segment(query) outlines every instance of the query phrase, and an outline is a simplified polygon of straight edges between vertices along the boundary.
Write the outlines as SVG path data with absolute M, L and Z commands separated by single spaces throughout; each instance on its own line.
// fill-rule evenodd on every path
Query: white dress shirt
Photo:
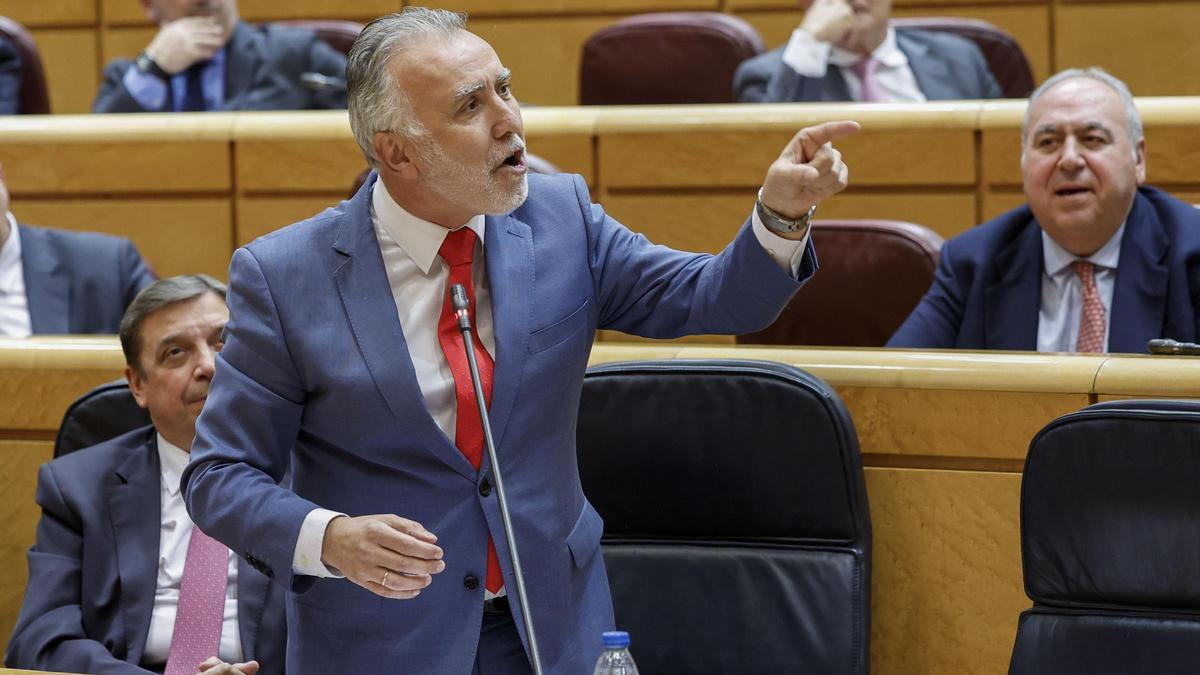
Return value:
M 1075 352 L 1082 310 L 1082 283 L 1070 264 L 1077 260 L 1083 260 L 1094 264 L 1094 278 L 1105 313 L 1105 327 L 1104 348 L 1107 352 L 1111 327 L 1111 308 L 1124 225 L 1092 256 L 1081 258 L 1065 250 L 1043 231 L 1041 235 L 1043 247 L 1043 267 L 1037 341 L 1037 352 Z
M 437 331 L 449 270 L 437 253 L 450 230 L 410 214 L 395 202 L 381 181 L 377 181 L 372 192 L 372 220 L 408 350 L 427 406 L 442 432 L 453 442 L 455 437 L 456 409 L 453 375 L 438 340 Z M 293 559 L 293 573 L 325 577 L 342 576 L 320 562 L 325 529 L 331 519 L 344 514 L 320 508 L 310 512 L 302 523 Z M 475 231 L 478 238 L 472 271 L 476 297 L 475 328 L 485 348 L 495 358 L 496 350 L 489 286 L 482 249 L 485 238 L 485 217 L 479 214 L 464 225 Z M 756 212 L 752 217 L 754 233 L 762 246 L 781 267 L 795 275 L 800 267 L 808 237 L 796 242 L 773 234 L 761 223 Z
M 19 228 L 15 219 L 11 213 L 5 213 L 10 227 L 9 235 L 0 248 L 0 336 L 17 337 L 29 337 L 32 333 L 31 320 L 24 278 Z
M 852 67 L 864 58 L 861 54 L 848 51 L 826 42 L 820 42 L 806 31 L 796 28 L 784 49 L 782 61 L 802 76 L 816 78 L 824 77 L 829 66 L 839 67 L 853 101 L 862 101 L 862 82 Z M 880 64 L 876 73 L 876 80 L 890 101 L 901 102 L 927 100 L 919 87 L 906 55 L 898 48 L 894 29 L 889 27 L 885 39 L 870 55 Z
M 168 658 L 178 606 L 180 586 L 184 570 L 187 550 L 193 528 L 193 524 L 187 513 L 180 490 L 181 475 L 189 460 L 189 453 L 171 444 L 159 433 L 157 440 L 161 474 L 160 490 L 161 508 L 161 521 L 156 591 L 148 637 L 142 659 L 145 664 L 165 664 Z M 230 551 L 223 623 L 218 655 L 222 660 L 232 663 L 241 662 L 243 654 L 238 622 L 238 560 Z

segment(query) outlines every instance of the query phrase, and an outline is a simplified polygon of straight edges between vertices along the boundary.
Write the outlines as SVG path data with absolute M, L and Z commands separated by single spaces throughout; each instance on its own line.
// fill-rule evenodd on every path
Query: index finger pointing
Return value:
M 800 130 L 789 145 L 793 152 L 793 159 L 799 163 L 804 163 L 811 160 L 820 147 L 836 139 L 855 134 L 861 130 L 861 125 L 857 122 L 849 120 L 840 120 L 827 122 Z

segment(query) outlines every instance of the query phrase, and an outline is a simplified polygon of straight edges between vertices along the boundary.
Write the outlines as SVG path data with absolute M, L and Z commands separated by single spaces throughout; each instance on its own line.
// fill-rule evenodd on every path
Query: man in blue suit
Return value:
M 122 322 L 121 339 L 127 362 L 126 375 L 136 402 L 148 411 L 154 424 L 61 457 L 40 468 L 36 501 L 43 509 L 35 544 L 29 552 L 29 578 L 25 599 L 4 660 L 9 667 L 84 673 L 144 674 L 158 672 L 195 674 L 203 662 L 206 675 L 283 673 L 286 631 L 282 590 L 221 546 L 211 570 L 217 579 L 207 598 L 191 594 L 196 603 L 208 600 L 214 612 L 198 625 L 190 625 L 185 605 L 190 576 L 207 570 L 191 566 L 198 535 L 184 509 L 178 483 L 194 437 L 195 421 L 205 401 L 228 313 L 224 301 L 225 287 L 210 277 L 198 275 L 163 279 L 145 289 L 131 305 Z M 192 644 L 199 655 L 187 657 Z
M 0 167 L 0 336 L 25 337 L 34 334 L 116 333 L 123 312 L 139 291 L 154 281 L 155 277 L 131 242 L 125 239 L 102 234 L 41 228 L 18 223 L 9 210 L 9 197 L 3 171 Z
M 889 24 L 892 0 L 814 0 L 807 8 L 801 25 L 793 32 L 786 46 L 750 58 L 739 66 L 734 79 L 735 98 L 740 102 L 800 102 L 845 101 L 880 102 L 1003 98 L 1003 93 L 979 48 L 969 40 L 953 34 L 908 28 L 894 29 Z
M 581 492 L 573 441 L 582 380 L 596 328 L 605 327 L 661 338 L 699 332 L 737 333 L 769 324 L 817 264 L 807 241 L 807 223 L 817 202 L 843 189 L 847 170 L 829 141 L 859 129 L 854 122 L 833 122 L 800 131 L 769 169 L 758 205 L 726 250 L 716 256 L 681 253 L 654 245 L 606 216 L 577 175 L 526 176 L 523 124 L 507 70 L 487 43 L 464 29 L 465 16 L 443 11 L 411 8 L 368 24 L 352 50 L 348 66 L 350 119 L 355 138 L 377 172 L 350 201 L 239 249 L 231 263 L 231 321 L 184 483 L 189 510 L 199 525 L 295 592 L 289 597 L 289 667 L 300 673 L 529 673 L 530 665 L 513 577 L 463 351 L 447 296 L 447 283 L 462 283 L 471 295 L 478 357 L 543 663 L 547 673 L 587 673 L 600 650 L 600 633 L 613 627 L 613 611 L 599 544 L 603 523 Z M 275 487 L 290 462 L 294 493 Z
M 1046 81 L 1031 97 L 1022 128 L 1022 176 L 1028 203 L 945 243 L 932 287 L 887 345 L 901 347 L 1145 353 L 1147 341 L 1159 337 L 1194 342 L 1200 335 L 1200 210 L 1145 185 L 1145 145 L 1140 118 L 1126 85 L 1106 72 L 1093 68 L 1065 70 Z

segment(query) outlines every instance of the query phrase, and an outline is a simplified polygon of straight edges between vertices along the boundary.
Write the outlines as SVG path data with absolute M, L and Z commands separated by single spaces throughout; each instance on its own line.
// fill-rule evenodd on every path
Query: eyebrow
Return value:
M 455 100 L 459 100 L 467 97 L 479 91 L 485 87 L 485 82 L 478 82 L 470 84 L 464 85 L 455 90 Z M 511 78 L 512 74 L 510 68 L 502 68 L 495 80 L 497 84 L 506 84 Z
M 1100 121 L 1089 121 L 1080 126 L 1080 131 L 1101 131 L 1107 134 L 1111 135 L 1109 128 Z M 1052 123 L 1047 123 L 1036 128 L 1033 135 L 1039 135 L 1049 133 L 1057 133 L 1059 129 L 1059 125 Z

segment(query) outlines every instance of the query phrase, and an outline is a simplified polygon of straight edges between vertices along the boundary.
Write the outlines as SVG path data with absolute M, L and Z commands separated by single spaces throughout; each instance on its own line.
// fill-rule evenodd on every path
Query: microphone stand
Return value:
M 462 284 L 454 284 L 451 289 L 451 300 L 464 341 L 464 345 L 488 455 L 492 470 L 502 523 L 515 578 L 517 594 L 532 661 L 534 675 L 543 675 L 537 642 L 527 597 L 524 578 L 509 512 L 506 494 L 497 457 L 485 398 L 480 380 L 473 344 L 468 310 L 469 304 L 465 288 Z

